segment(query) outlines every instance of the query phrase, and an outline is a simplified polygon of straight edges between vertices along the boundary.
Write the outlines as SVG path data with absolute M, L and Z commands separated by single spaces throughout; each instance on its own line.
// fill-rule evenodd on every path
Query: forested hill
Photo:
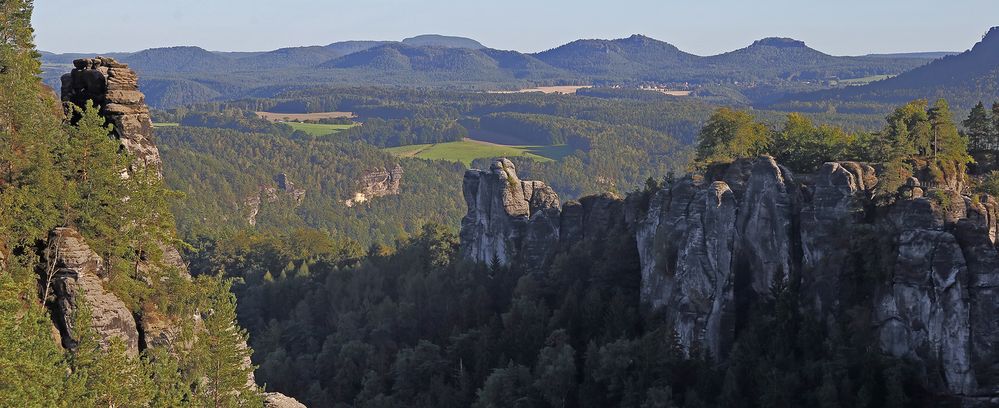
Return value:
M 895 104 L 918 98 L 934 99 L 942 97 L 947 99 L 955 106 L 968 110 L 978 102 L 994 100 L 999 94 L 999 27 L 994 27 L 971 49 L 958 55 L 948 56 L 895 77 L 862 86 L 790 96 L 785 102 L 791 107 L 796 103 L 818 103 L 839 104 L 845 106 L 868 102 Z
M 143 89 L 153 107 L 169 107 L 205 101 L 234 99 L 249 96 L 267 97 L 288 89 L 333 84 L 456 87 L 480 90 L 517 89 L 541 85 L 581 84 L 637 86 L 649 84 L 700 91 L 694 95 L 703 94 L 738 102 L 772 99 L 791 91 L 816 90 L 835 85 L 837 80 L 861 78 L 877 75 L 896 75 L 931 61 L 931 57 L 909 56 L 904 57 L 882 56 L 845 57 L 831 56 L 809 48 L 799 41 L 787 39 L 763 39 L 746 48 L 715 56 L 703 57 L 687 53 L 668 43 L 640 35 L 611 40 L 578 40 L 550 50 L 534 54 L 490 49 L 472 39 L 434 35 L 423 35 L 399 41 L 349 41 L 320 46 L 285 48 L 267 52 L 237 53 L 215 52 L 189 46 L 150 49 L 134 53 L 114 53 L 115 57 L 133 66 L 144 78 Z M 64 71 L 75 55 L 44 53 L 46 83 L 58 88 L 58 73 Z

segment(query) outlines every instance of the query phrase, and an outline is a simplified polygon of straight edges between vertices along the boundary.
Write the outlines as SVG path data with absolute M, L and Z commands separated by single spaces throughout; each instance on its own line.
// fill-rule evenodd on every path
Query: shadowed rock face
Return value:
M 999 206 L 991 196 L 965 197 L 948 186 L 964 184 L 960 179 L 937 185 L 913 178 L 902 188 L 903 198 L 888 206 L 875 206 L 871 198 L 879 186 L 876 166 L 852 162 L 826 163 L 817 173 L 796 177 L 768 156 L 711 167 L 702 178 L 687 177 L 671 183 L 649 196 L 620 199 L 604 194 L 566 203 L 559 213 L 556 202 L 540 211 L 529 203 L 528 187 L 509 171 L 512 165 L 499 160 L 488 173 L 472 169 L 465 176 L 465 196 L 470 209 L 461 226 L 462 247 L 467 258 L 487 262 L 495 255 L 504 265 L 546 258 L 523 253 L 524 249 L 542 247 L 536 239 L 557 237 L 558 243 L 543 245 L 546 256 L 589 237 L 599 237 L 615 224 L 634 234 L 641 268 L 641 300 L 673 324 L 681 344 L 688 350 L 699 345 L 721 360 L 727 356 L 741 319 L 754 301 L 771 298 L 775 283 L 797 286 L 803 310 L 833 327 L 838 319 L 846 318 L 846 309 L 863 310 L 860 326 L 871 327 L 883 353 L 921 363 L 925 384 L 939 393 L 971 398 L 999 397 L 999 251 L 996 246 L 999 229 Z M 524 245 L 523 232 L 534 222 L 549 223 L 553 217 L 558 218 L 554 235 L 530 234 L 532 245 Z M 540 265 L 523 264 L 526 270 L 538 270 Z
M 154 143 L 152 124 L 144 95 L 139 91 L 137 74 L 125 65 L 105 56 L 74 60 L 74 70 L 62 76 L 61 98 L 69 116 L 73 118 L 72 106 L 83 107 L 87 100 L 93 101 L 94 105 L 99 108 L 101 113 L 113 127 L 113 133 L 137 163 L 152 166 L 159 172 L 161 167 L 161 159 L 157 148 Z
M 63 346 L 69 349 L 75 348 L 79 339 L 79 329 L 78 314 L 81 306 L 86 305 L 90 313 L 90 326 L 99 342 L 106 347 L 114 336 L 122 340 L 128 354 L 135 356 L 139 353 L 139 335 L 135 320 L 126 305 L 112 293 L 104 288 L 102 278 L 105 274 L 103 259 L 88 246 L 79 232 L 71 228 L 56 228 L 49 238 L 48 263 L 53 269 L 52 287 L 54 316 L 62 339 Z

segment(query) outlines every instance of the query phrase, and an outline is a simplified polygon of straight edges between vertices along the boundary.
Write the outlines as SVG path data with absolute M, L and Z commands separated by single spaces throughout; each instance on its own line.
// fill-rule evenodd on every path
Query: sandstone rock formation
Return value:
M 176 344 L 180 331 L 179 317 L 166 315 L 151 304 L 142 305 L 138 322 L 123 302 L 104 287 L 104 262 L 85 242 L 79 232 L 71 228 L 56 228 L 50 236 L 42 273 L 44 289 L 48 298 L 51 286 L 51 304 L 64 347 L 71 349 L 77 345 L 77 312 L 84 303 L 91 313 L 90 325 L 100 343 L 106 346 L 114 336 L 123 340 L 128 354 L 137 356 L 141 348 L 161 347 L 171 350 L 185 345 Z M 138 91 L 137 75 L 125 65 L 105 57 L 74 60 L 75 69 L 62 77 L 62 98 L 67 114 L 73 120 L 73 106 L 81 107 L 90 99 L 100 110 L 100 114 L 114 126 L 114 133 L 133 160 L 133 164 L 153 168 L 161 178 L 161 158 L 154 142 L 151 122 L 143 94 Z M 152 277 L 154 268 L 175 269 L 181 278 L 190 279 L 188 268 L 175 247 L 161 243 L 162 256 L 158 264 L 142 261 L 138 266 L 139 273 Z M 284 174 L 279 174 L 274 180 L 279 187 L 262 190 L 261 195 L 276 198 L 278 189 L 289 194 L 297 204 L 304 198 L 305 190 L 296 188 Z M 266 393 L 266 406 L 296 408 L 305 406 L 279 393 Z M 252 370 L 246 380 L 252 385 L 255 380 Z M 252 362 L 247 358 L 243 365 L 252 367 Z M 194 324 L 197 328 L 199 317 L 194 315 Z
M 273 178 L 276 185 L 260 185 L 257 192 L 244 198 L 242 205 L 244 217 L 249 225 L 255 226 L 257 222 L 257 216 L 260 211 L 261 204 L 266 203 L 274 203 L 280 200 L 282 196 L 288 196 L 296 207 L 301 204 L 305 197 L 306 190 L 295 186 L 288 176 L 284 173 L 280 173 Z
M 675 180 L 649 196 L 637 194 L 624 200 L 608 195 L 588 197 L 558 207 L 557 200 L 536 200 L 535 195 L 556 197 L 542 182 L 520 182 L 508 161 L 496 161 L 488 172 L 471 170 L 465 174 L 464 192 L 469 212 L 462 221 L 461 240 L 464 257 L 481 262 L 523 263 L 523 270 L 536 270 L 552 253 L 589 237 L 597 239 L 616 228 L 634 235 L 641 267 L 641 300 L 671 323 L 684 349 L 701 346 L 718 359 L 725 359 L 749 304 L 772 297 L 774 287 L 795 284 L 803 310 L 834 327 L 836 320 L 846 318 L 846 308 L 865 310 L 860 326 L 870 327 L 883 353 L 919 363 L 925 385 L 934 391 L 971 400 L 999 397 L 999 247 L 999 207 L 994 197 L 962 195 L 955 189 L 965 184 L 958 176 L 936 185 L 916 177 L 904 183 L 894 204 L 877 206 L 873 199 L 880 186 L 877 166 L 852 162 L 827 163 L 814 174 L 796 176 L 767 156 L 710 167 L 703 175 Z
M 490 263 L 495 261 L 502 265 L 508 265 L 517 257 L 526 265 L 542 265 L 556 246 L 559 233 L 559 198 L 551 188 L 539 181 L 523 181 L 518 178 L 514 164 L 506 159 L 494 161 L 489 171 L 469 170 L 465 173 L 463 184 L 464 197 L 468 207 L 468 212 L 461 222 L 461 250 L 467 257 L 476 261 Z
M 107 57 L 96 57 L 74 60 L 74 70 L 62 76 L 61 97 L 68 114 L 72 117 L 72 106 L 82 107 L 87 100 L 93 101 L 94 105 L 114 128 L 113 132 L 130 155 L 135 158 L 135 163 L 152 166 L 159 172 L 161 165 L 161 159 L 153 138 L 153 129 L 144 95 L 139 91 L 137 75 L 126 65 Z
M 79 310 L 84 304 L 90 312 L 89 325 L 101 344 L 107 346 L 112 338 L 117 337 L 122 341 L 128 354 L 135 356 L 139 351 L 139 334 L 135 320 L 128 308 L 121 300 L 104 287 L 106 274 L 104 260 L 88 246 L 79 232 L 71 228 L 57 228 L 51 234 L 46 252 L 46 271 L 45 276 L 51 288 L 54 317 L 65 348 L 73 350 L 79 342 Z
M 391 195 L 399 194 L 402 177 L 404 172 L 402 167 L 398 163 L 391 171 L 381 168 L 364 174 L 359 181 L 359 191 L 355 192 L 351 198 L 345 201 L 345 205 L 348 207 L 364 203 L 375 198 Z
M 264 393 L 265 400 L 264 405 L 265 408 L 306 408 L 306 406 L 295 399 L 279 393 Z

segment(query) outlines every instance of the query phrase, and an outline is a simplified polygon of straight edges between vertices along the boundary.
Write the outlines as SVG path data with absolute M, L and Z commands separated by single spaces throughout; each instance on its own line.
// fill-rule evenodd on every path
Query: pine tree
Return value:
M 933 137 L 933 145 L 934 157 L 941 161 L 952 161 L 961 164 L 965 164 L 971 161 L 967 151 L 968 147 L 967 139 L 960 134 L 954 121 L 947 101 L 939 98 L 927 112 Z
M 993 150 L 999 150 L 999 100 L 998 102 L 993 103 L 991 111 L 992 111 L 991 120 L 992 125 L 990 141 Z
M 99 334 L 93 331 L 90 325 L 92 313 L 88 307 L 81 307 L 76 310 L 75 319 L 79 342 L 69 358 L 72 373 L 69 378 L 67 388 L 62 397 L 76 406 L 139 407 L 146 406 L 151 402 L 154 392 L 151 378 L 147 373 L 141 360 L 136 356 L 128 355 L 123 341 L 118 337 L 107 338 L 105 344 L 98 338 Z
M 247 332 L 235 324 L 236 312 L 236 298 L 230 291 L 231 281 L 216 277 L 200 276 L 195 284 L 206 289 L 206 302 L 203 306 L 203 326 L 197 334 L 197 339 L 190 356 L 193 365 L 192 370 L 193 378 L 199 379 L 192 397 L 193 402 L 198 406 L 219 408 L 224 407 L 260 405 L 259 389 L 249 380 L 254 368 L 250 362 L 251 351 L 247 346 Z
M 970 149 L 975 150 L 992 150 L 994 147 L 991 139 L 992 135 L 992 124 L 989 117 L 989 113 L 982 102 L 979 102 L 971 111 L 967 119 L 962 122 L 967 131 Z
M 185 380 L 180 372 L 180 362 L 177 357 L 163 348 L 154 348 L 146 350 L 143 360 L 145 370 L 152 380 L 153 387 L 149 407 L 154 408 L 170 408 L 184 406 L 191 388 L 189 381 Z
M 59 401 L 66 369 L 63 360 L 63 354 L 51 336 L 51 323 L 44 309 L 37 302 L 29 300 L 35 295 L 33 282 L 19 283 L 8 274 L 0 274 L 0 340 L 0 395 L 0 407 L 45 407 Z
M 15 248 L 25 245 L 33 245 L 35 240 L 44 238 L 50 228 L 58 223 L 58 208 L 51 203 L 58 202 L 62 190 L 58 174 L 53 170 L 52 147 L 64 138 L 60 131 L 60 110 L 50 90 L 42 84 L 39 78 L 41 70 L 33 42 L 33 31 L 30 24 L 33 3 L 29 0 L 11 0 L 0 3 L 0 84 L 0 146 L 0 239 L 1 258 L 11 261 Z

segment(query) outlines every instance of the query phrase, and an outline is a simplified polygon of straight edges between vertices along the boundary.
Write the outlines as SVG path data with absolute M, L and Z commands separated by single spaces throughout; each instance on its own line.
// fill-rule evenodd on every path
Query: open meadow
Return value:
M 506 157 L 525 157 L 544 162 L 558 160 L 572 153 L 572 148 L 565 145 L 543 146 L 518 146 L 494 144 L 470 139 L 466 139 L 461 141 L 445 143 L 412 145 L 394 147 L 383 149 L 398 157 L 412 157 L 433 160 L 443 160 L 463 163 L 468 167 L 473 160 L 481 158 Z

